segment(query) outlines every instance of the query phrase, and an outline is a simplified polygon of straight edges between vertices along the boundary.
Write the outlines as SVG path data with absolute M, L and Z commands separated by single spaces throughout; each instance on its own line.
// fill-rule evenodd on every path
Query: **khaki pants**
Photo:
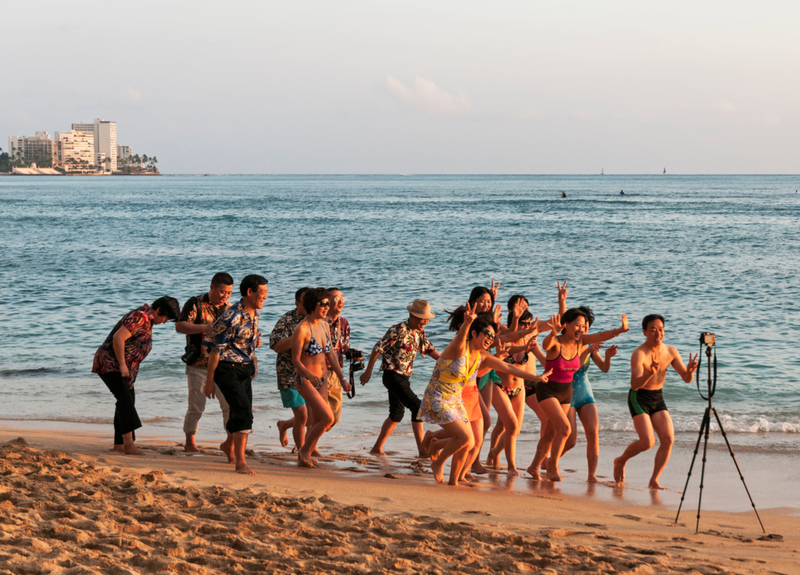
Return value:
M 337 424 L 341 419 L 343 399 L 343 390 L 339 379 L 335 372 L 329 370 L 327 379 L 328 399 L 329 405 L 333 413 L 334 419 L 331 428 Z
M 185 434 L 189 435 L 193 435 L 197 434 L 199 421 L 205 409 L 207 399 L 203 391 L 206 382 L 207 368 L 203 367 L 187 366 L 186 371 L 188 382 L 188 408 L 185 417 L 183 429 Z M 223 423 L 223 429 L 227 423 L 230 409 L 225 399 L 218 386 L 215 383 L 215 395 L 220 405 L 222 411 Z

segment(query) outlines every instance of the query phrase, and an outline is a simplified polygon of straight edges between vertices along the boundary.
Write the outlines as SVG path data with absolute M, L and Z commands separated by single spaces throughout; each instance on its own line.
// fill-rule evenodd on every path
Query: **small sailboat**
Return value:
M 599 175 L 604 175 L 604 171 L 602 167 L 601 169 L 601 174 Z

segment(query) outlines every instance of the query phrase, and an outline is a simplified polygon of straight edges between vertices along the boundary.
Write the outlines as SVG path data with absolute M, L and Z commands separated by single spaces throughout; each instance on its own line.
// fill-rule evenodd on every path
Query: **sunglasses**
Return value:
M 342 296 L 343 297 L 338 297 L 338 296 L 332 299 L 336 303 L 344 303 L 346 302 L 346 298 Z
M 495 339 L 496 335 L 495 333 L 487 329 L 488 330 L 482 330 L 481 332 L 486 338 L 491 340 Z
M 329 300 L 325 300 L 323 301 L 319 301 L 318 304 L 321 307 L 330 307 L 330 302 Z
M 531 326 L 533 322 L 531 321 L 523 321 L 519 322 L 519 324 L 520 327 L 529 327 Z

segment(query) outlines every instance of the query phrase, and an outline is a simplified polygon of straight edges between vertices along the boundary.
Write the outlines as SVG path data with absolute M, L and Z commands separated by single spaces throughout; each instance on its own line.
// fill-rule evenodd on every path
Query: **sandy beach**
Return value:
M 701 531 L 696 535 L 694 505 L 684 511 L 676 526 L 674 507 L 612 503 L 563 493 L 545 481 L 537 490 L 522 492 L 481 486 L 449 488 L 434 484 L 425 463 L 411 460 L 408 474 L 391 473 L 382 461 L 342 452 L 324 457 L 322 469 L 300 470 L 288 452 L 257 452 L 250 457 L 257 477 L 235 475 L 220 452 L 206 443 L 200 456 L 186 457 L 177 443 L 156 438 L 139 440 L 146 456 L 128 456 L 108 450 L 107 440 L 92 432 L 22 429 L 7 424 L 0 429 L 0 516 L 4 525 L 0 545 L 0 573 L 239 573 L 243 572 L 464 573 L 513 572 L 570 573 L 799 573 L 800 519 L 788 509 L 760 510 L 768 535 L 762 533 L 753 513 L 702 512 Z

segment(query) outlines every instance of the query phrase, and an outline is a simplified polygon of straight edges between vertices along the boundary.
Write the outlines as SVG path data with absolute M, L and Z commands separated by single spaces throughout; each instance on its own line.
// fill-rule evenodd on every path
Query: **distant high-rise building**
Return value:
M 52 167 L 58 164 L 58 142 L 51 140 L 49 134 L 46 132 L 37 131 L 35 137 L 17 136 L 10 136 L 8 139 L 8 151 L 9 155 L 12 160 L 23 160 L 29 163 L 35 163 L 40 167 Z
M 117 152 L 116 129 L 116 123 L 97 118 L 92 124 L 82 123 L 72 123 L 72 130 L 77 132 L 91 134 L 92 136 L 94 162 L 98 164 L 100 154 L 104 154 L 103 170 L 117 170 Z
M 85 171 L 96 166 L 97 159 L 95 154 L 94 137 L 93 133 L 84 131 L 73 130 L 64 132 L 56 132 L 59 144 L 59 165 L 67 171 Z
M 128 158 L 132 156 L 131 147 L 127 146 L 117 145 L 117 155 L 118 161 L 124 159 Z

